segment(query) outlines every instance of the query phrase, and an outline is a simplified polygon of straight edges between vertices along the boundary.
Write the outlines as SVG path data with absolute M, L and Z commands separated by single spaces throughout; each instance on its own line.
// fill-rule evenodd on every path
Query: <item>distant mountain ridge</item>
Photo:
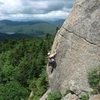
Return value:
M 25 35 L 34 37 L 37 36 L 35 37 L 39 36 L 39 37 L 43 36 L 48 33 L 50 34 L 54 34 L 56 32 L 56 28 L 59 27 L 61 27 L 64 21 L 65 20 L 61 20 L 49 21 L 43 21 L 39 20 L 25 21 L 17 21 L 5 20 L 1 20 L 0 23 L 0 32 L 1 32 L 0 35 L 1 33 L 4 34 L 2 33 L 7 33 L 6 35 L 6 37 L 8 33 L 13 33 L 15 33 L 11 35 L 15 36 L 13 35 L 16 34 Z M 1 34 L 0 37 L 1 38 L 2 38 L 5 36 L 1 37 Z
M 0 24 L 12 25 L 10 26 L 15 25 L 31 25 L 39 23 L 46 23 L 48 22 L 40 21 L 16 21 L 6 20 L 2 20 L 1 19 Z
M 28 38 L 32 38 L 28 35 L 22 34 L 17 33 L 19 34 L 14 33 L 16 34 L 12 34 L 0 33 L 0 40 L 11 39 L 17 39 Z

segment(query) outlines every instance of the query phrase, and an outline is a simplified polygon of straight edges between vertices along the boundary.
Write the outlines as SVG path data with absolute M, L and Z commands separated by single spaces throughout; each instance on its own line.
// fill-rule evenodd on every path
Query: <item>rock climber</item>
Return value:
M 56 52 L 51 54 L 49 51 L 48 56 L 48 66 L 51 66 L 52 67 L 51 72 L 52 73 L 54 68 L 56 68 L 56 59 L 55 61 Z

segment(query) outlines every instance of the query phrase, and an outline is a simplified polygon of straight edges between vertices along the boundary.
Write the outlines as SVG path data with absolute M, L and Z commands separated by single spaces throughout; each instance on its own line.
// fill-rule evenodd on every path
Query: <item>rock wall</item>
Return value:
M 75 3 L 72 11 L 68 18 L 64 23 L 60 30 L 58 32 L 55 38 L 52 48 L 52 54 L 56 49 L 57 54 L 56 59 L 57 65 L 52 74 L 48 72 L 49 82 L 51 90 L 52 91 L 59 91 L 63 94 L 65 94 L 67 90 L 69 90 L 75 92 L 75 94 L 79 94 L 82 92 L 88 92 L 90 89 L 88 82 L 87 73 L 92 69 L 99 66 L 100 64 L 100 0 L 75 0 Z M 49 69 L 49 65 L 47 69 L 48 71 Z

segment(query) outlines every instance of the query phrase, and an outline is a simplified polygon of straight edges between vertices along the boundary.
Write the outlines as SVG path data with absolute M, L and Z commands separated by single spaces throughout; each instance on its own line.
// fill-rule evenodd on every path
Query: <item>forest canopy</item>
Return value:
M 0 100 L 27 100 L 31 91 L 33 91 L 34 96 L 33 96 L 32 100 L 38 100 L 41 95 L 45 92 L 48 87 L 48 82 L 46 72 L 47 57 L 47 53 L 50 49 L 53 41 L 54 36 L 47 34 L 44 38 L 26 39 L 8 40 L 0 41 Z

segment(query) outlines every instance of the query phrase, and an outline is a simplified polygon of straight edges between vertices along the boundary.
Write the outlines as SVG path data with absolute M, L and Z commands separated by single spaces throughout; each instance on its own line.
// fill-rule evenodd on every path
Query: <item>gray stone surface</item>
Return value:
M 100 0 L 75 0 L 75 4 L 71 13 L 69 16 L 69 17 L 64 23 L 60 30 L 58 32 L 55 38 L 52 48 L 52 53 L 56 51 L 55 50 L 57 51 L 56 62 L 57 62 L 57 66 L 54 70 L 52 74 L 48 74 L 51 91 L 61 91 L 62 94 L 65 94 L 67 90 L 69 90 L 73 91 L 77 94 L 79 94 L 82 92 L 88 92 L 90 88 L 88 82 L 87 73 L 92 69 L 99 66 L 100 64 Z
M 46 92 L 39 100 L 47 100 L 48 95 L 51 91 L 49 88 Z
M 91 96 L 89 100 L 100 100 L 100 94 L 92 96 Z
M 61 99 L 64 100 L 79 100 L 79 98 L 75 95 L 73 93 L 73 95 L 70 93 L 63 98 Z

